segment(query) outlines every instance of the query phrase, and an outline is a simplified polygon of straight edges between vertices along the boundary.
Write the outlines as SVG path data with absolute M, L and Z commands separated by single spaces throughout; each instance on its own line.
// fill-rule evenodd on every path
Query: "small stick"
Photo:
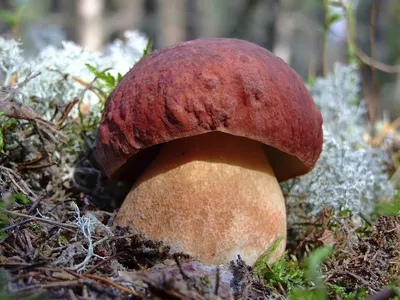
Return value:
M 57 164 L 57 162 L 53 161 L 51 162 L 39 165 L 27 165 L 19 167 L 20 170 L 27 169 L 38 169 L 45 168 L 53 166 Z
M 17 266 L 13 269 L 8 270 L 13 273 L 23 270 L 27 271 L 28 270 L 34 269 L 38 267 L 41 267 L 47 264 L 45 263 L 47 262 L 44 261 L 40 262 L 32 264 L 21 265 L 17 267 Z
M 112 286 L 128 294 L 139 297 L 141 295 L 135 291 L 127 288 L 123 286 L 108 279 L 97 275 L 91 274 L 84 274 L 83 277 L 88 278 L 94 280 L 100 281 L 101 282 Z
M 18 189 L 19 191 L 27 196 L 28 196 L 27 192 L 25 192 L 21 186 L 17 183 L 12 175 L 7 171 L 6 172 L 8 176 L 12 182 Z
M 31 219 L 23 219 L 25 220 L 20 220 L 20 221 L 8 226 L 5 227 L 4 226 L 3 231 L 7 231 L 16 227 L 18 227 L 22 225 L 34 221 Z M 42 202 L 43 198 L 39 198 L 38 200 L 34 202 L 32 206 L 31 206 L 27 212 L 27 216 L 28 215 L 34 211 L 39 205 Z M 0 242 L 0 244 L 2 240 L 3 241 L 2 239 Z
M 23 167 L 29 165 L 36 164 L 44 160 L 49 157 L 49 155 L 46 151 L 45 153 L 42 153 L 41 157 L 33 159 L 29 161 L 20 163 L 16 166 L 18 166 L 18 168 Z
M 17 178 L 21 185 L 23 185 L 23 186 L 25 190 L 22 189 L 21 192 L 26 195 L 28 196 L 28 192 L 33 197 L 36 202 L 38 198 L 36 195 L 23 180 L 15 171 L 9 168 L 2 166 L 0 166 L 0 169 L 8 174 L 11 179 L 11 174 L 15 177 Z M 21 189 L 20 185 L 17 185 L 18 188 Z
M 110 238 L 111 237 L 107 236 L 94 243 L 93 244 L 93 248 L 94 248 L 106 241 L 110 239 Z
M 72 101 L 68 102 L 65 108 L 62 112 L 62 114 L 60 118 L 56 121 L 57 126 L 61 126 L 62 124 L 65 120 L 71 111 L 75 104 L 79 102 L 79 101 L 78 97 L 75 97 Z
M 191 278 L 184 272 L 184 271 L 180 262 L 178 258 L 178 255 L 174 255 L 174 259 L 182 276 L 185 281 L 189 279 Z
M 111 260 L 112 260 L 122 255 L 127 254 L 123 252 L 119 252 L 119 253 L 113 255 L 105 258 L 106 259 L 102 260 L 98 263 L 89 269 L 87 270 L 85 274 L 89 274 L 96 270 L 101 266 L 105 264 Z
M 23 236 L 25 239 L 26 244 L 29 251 L 33 251 L 34 249 L 32 245 L 32 242 L 28 234 L 28 231 L 25 229 L 23 229 Z
M 84 282 L 80 279 L 76 280 L 62 281 L 53 282 L 45 284 L 39 284 L 26 287 L 18 290 L 12 291 L 12 293 L 20 293 L 29 291 L 33 290 L 44 289 L 48 289 L 62 287 L 76 286 Z
M 22 279 L 30 277 L 34 277 L 42 275 L 44 273 L 37 271 L 27 271 L 29 272 L 21 273 L 20 273 L 12 277 L 12 281 L 16 281 Z
M 400 65 L 389 65 L 382 62 L 378 61 L 371 57 L 366 54 L 356 43 L 353 34 L 354 29 L 350 26 L 348 30 L 348 40 L 350 45 L 350 42 L 355 51 L 355 53 L 359 59 L 361 61 L 365 64 L 373 68 L 377 69 L 386 73 L 400 73 Z M 350 24 L 349 19 L 349 11 L 344 1 L 345 0 L 339 0 L 331 3 L 331 5 L 338 6 L 342 8 L 346 19 Z
M 87 91 L 88 90 L 92 91 L 99 99 L 101 99 L 103 98 L 97 90 L 97 88 L 92 84 L 96 81 L 97 77 L 90 83 L 88 83 L 81 79 L 77 77 L 73 76 L 72 75 L 72 79 L 78 83 L 85 87 L 85 90 L 84 88 L 83 93 Z
M 217 297 L 218 293 L 220 284 L 220 270 L 217 266 L 216 273 L 216 278 L 215 289 L 214 293 Z
M 7 214 L 15 215 L 16 216 L 28 218 L 33 220 L 36 221 L 53 225 L 64 228 L 73 232 L 77 229 L 77 226 L 70 224 L 66 224 L 59 222 L 47 219 L 37 217 L 24 214 L 11 211 L 0 208 L 0 210 L 6 213 Z
M 372 222 L 362 213 L 360 211 L 358 214 L 369 226 L 373 226 Z

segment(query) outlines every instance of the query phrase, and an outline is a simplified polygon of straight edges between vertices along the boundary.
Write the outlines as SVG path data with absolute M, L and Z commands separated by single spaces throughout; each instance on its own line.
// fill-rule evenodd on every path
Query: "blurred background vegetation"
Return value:
M 369 120 L 373 122 L 378 119 L 386 118 L 393 121 L 400 115 L 400 21 L 400 0 L 228 0 L 19 0 L 0 0 L 0 34 L 13 36 L 22 40 L 28 53 L 34 54 L 46 45 L 60 45 L 62 40 L 72 40 L 88 49 L 102 51 L 106 45 L 117 38 L 123 38 L 123 32 L 127 30 L 138 30 L 153 39 L 153 49 L 190 39 L 201 37 L 235 37 L 254 42 L 272 51 L 287 62 L 307 81 L 327 74 L 336 62 L 347 63 L 356 61 L 362 75 L 362 96 L 367 101 Z

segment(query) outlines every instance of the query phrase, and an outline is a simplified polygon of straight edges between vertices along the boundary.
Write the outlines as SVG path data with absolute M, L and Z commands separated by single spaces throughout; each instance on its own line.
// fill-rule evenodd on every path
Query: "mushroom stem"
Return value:
M 271 168 L 262 144 L 256 141 L 219 132 L 214 132 L 192 137 L 174 140 L 166 144 L 152 163 L 144 172 L 135 184 L 126 198 L 115 220 L 116 225 L 131 226 L 146 237 L 156 240 L 161 240 L 175 251 L 189 254 L 205 263 L 223 263 L 236 259 L 239 254 L 248 264 L 252 264 L 280 236 L 285 237 L 271 258 L 278 258 L 284 252 L 286 233 L 286 213 L 284 199 L 278 182 Z

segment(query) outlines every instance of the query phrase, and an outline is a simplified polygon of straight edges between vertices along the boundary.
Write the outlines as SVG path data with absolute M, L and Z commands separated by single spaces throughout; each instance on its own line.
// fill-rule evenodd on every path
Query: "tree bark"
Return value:
M 158 0 L 159 27 L 160 36 L 159 41 L 160 46 L 165 46 L 173 44 L 185 40 L 185 28 L 186 0 Z
M 197 0 L 196 4 L 197 6 L 198 16 L 197 20 L 198 22 L 197 26 L 198 30 L 198 35 L 201 37 L 214 37 L 219 35 L 219 25 L 218 21 L 220 17 L 215 6 L 215 0 Z
M 81 45 L 86 49 L 91 50 L 101 50 L 104 44 L 105 37 L 103 17 L 102 15 L 104 8 L 104 0 L 76 0 L 77 25 L 76 28 L 77 38 L 77 42 Z

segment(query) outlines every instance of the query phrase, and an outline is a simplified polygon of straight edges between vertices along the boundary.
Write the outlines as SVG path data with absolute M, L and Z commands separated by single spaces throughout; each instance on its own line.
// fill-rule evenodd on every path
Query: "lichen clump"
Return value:
M 385 166 L 389 158 L 387 151 L 383 148 L 372 147 L 364 138 L 368 128 L 366 117 L 365 103 L 359 97 L 360 78 L 355 67 L 337 64 L 333 72 L 325 78 L 318 78 L 309 88 L 312 95 L 323 116 L 324 143 L 321 155 L 314 169 L 306 175 L 295 179 L 282 185 L 287 194 L 287 200 L 291 222 L 298 221 L 300 216 L 315 215 L 321 211 L 321 207 L 332 208 L 338 211 L 346 209 L 356 213 L 370 214 L 374 209 L 377 201 L 390 199 L 395 193 L 394 187 L 390 180 Z

